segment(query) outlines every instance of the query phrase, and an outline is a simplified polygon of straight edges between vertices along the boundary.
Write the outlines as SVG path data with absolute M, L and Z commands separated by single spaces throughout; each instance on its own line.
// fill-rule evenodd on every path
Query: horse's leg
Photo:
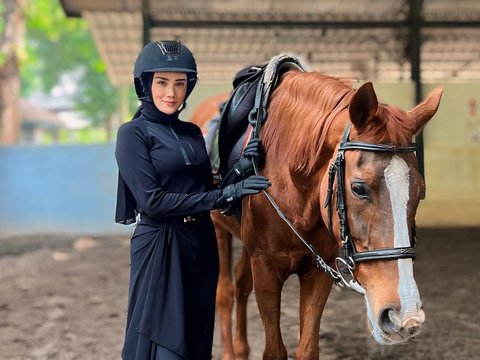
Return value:
M 232 263 L 232 236 L 219 222 L 214 220 L 215 228 L 218 246 L 220 270 L 216 296 L 216 305 L 220 320 L 221 328 L 221 336 L 223 347 L 223 360 L 234 360 L 232 337 L 232 316 L 234 289 L 233 288 L 233 280 L 231 275 Z
M 322 314 L 332 286 L 332 281 L 327 274 L 314 267 L 306 273 L 299 275 L 300 283 L 300 339 L 296 354 L 296 360 L 319 360 L 319 336 L 320 322 Z
M 281 290 L 285 281 L 288 276 L 288 272 L 275 271 L 269 267 L 263 257 L 251 258 L 254 282 L 254 286 L 257 303 L 261 316 L 265 332 L 265 348 L 263 356 L 263 360 L 287 360 L 287 352 L 283 342 L 280 327 Z
M 236 360 L 244 359 L 248 359 L 249 351 L 249 347 L 247 337 L 247 306 L 248 298 L 252 290 L 253 286 L 250 259 L 244 247 L 242 253 L 236 266 L 236 298 L 237 302 L 236 307 L 236 332 L 234 345 Z

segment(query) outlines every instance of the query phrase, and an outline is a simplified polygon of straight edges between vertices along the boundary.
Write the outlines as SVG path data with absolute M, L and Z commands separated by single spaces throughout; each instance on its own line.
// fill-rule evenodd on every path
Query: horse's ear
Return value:
M 349 105 L 349 113 L 351 121 L 355 127 L 360 128 L 364 127 L 368 121 L 372 119 L 377 111 L 378 107 L 378 102 L 377 97 L 374 90 L 371 82 L 367 82 L 358 88 L 355 94 L 352 98 Z
M 439 87 L 430 92 L 426 99 L 415 107 L 411 111 L 407 112 L 408 117 L 415 123 L 415 134 L 433 117 L 437 110 L 443 93 L 443 89 Z

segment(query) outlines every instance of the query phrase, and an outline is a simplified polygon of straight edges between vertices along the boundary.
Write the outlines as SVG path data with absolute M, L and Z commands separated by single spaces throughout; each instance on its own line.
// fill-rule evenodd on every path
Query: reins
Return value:
M 265 190 L 262 190 L 264 194 L 281 219 L 285 222 L 292 231 L 302 242 L 307 248 L 315 257 L 316 266 L 324 271 L 331 276 L 334 281 L 342 286 L 351 287 L 348 283 L 344 283 L 343 279 L 340 273 L 335 269 L 327 264 L 323 259 L 318 253 L 313 244 L 310 244 L 300 233 L 288 219 L 282 211 L 271 195 Z M 259 175 L 257 166 L 255 162 L 253 162 L 254 170 L 256 175 Z
M 309 243 L 295 227 L 282 211 L 271 195 L 266 190 L 262 190 L 263 193 L 277 213 L 281 220 L 283 220 L 292 231 L 300 240 L 312 254 L 314 257 L 316 266 L 321 269 L 331 277 L 335 283 L 341 287 L 345 287 L 363 294 L 366 292 L 359 283 L 353 278 L 353 268 L 349 267 L 349 262 L 344 260 L 343 258 L 337 257 L 335 261 L 337 269 L 327 264 L 317 251 L 313 244 Z M 344 265 L 344 269 L 348 271 L 352 277 L 350 280 L 345 279 L 344 275 L 338 270 L 340 262 Z M 255 161 L 253 161 L 253 165 L 255 174 L 259 174 Z
M 305 71 L 302 64 L 296 58 L 285 55 L 277 58 L 269 63 L 261 80 L 258 84 L 255 96 L 254 106 L 250 112 L 248 118 L 249 123 L 253 129 L 251 138 L 259 138 L 259 133 L 260 129 L 268 115 L 267 108 L 270 95 L 278 81 L 280 77 L 280 73 L 279 68 L 284 64 L 288 64 L 288 68 L 295 68 L 301 71 Z M 331 277 L 335 283 L 342 287 L 346 287 L 364 294 L 363 288 L 353 279 L 347 281 L 338 270 L 328 265 L 322 257 L 318 253 L 313 244 L 310 244 L 300 233 L 282 211 L 271 195 L 265 190 L 262 191 L 279 216 L 287 225 L 313 255 L 315 259 L 316 266 L 321 269 Z M 259 175 L 257 164 L 252 160 L 255 175 Z

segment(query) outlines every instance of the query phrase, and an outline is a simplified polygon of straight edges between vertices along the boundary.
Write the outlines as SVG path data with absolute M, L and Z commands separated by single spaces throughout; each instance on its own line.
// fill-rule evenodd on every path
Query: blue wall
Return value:
M 131 232 L 131 226 L 115 224 L 114 219 L 117 171 L 114 155 L 114 143 L 107 144 L 87 145 L 21 146 L 0 148 L 0 237 L 20 235 L 53 234 L 89 234 L 93 235 L 114 234 L 127 234 Z

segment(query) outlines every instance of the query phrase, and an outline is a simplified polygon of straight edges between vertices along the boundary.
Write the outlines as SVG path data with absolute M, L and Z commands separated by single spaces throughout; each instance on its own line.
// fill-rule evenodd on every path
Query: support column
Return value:
M 421 75 L 421 41 L 422 43 L 421 32 L 422 21 L 421 14 L 423 0 L 409 0 L 410 10 L 410 48 L 411 74 L 411 79 L 414 84 L 414 103 L 417 104 L 423 99 L 423 95 Z M 419 165 L 419 170 L 422 176 L 425 178 L 424 162 L 424 151 L 423 132 L 421 132 L 416 136 L 417 150 L 417 154 Z
M 150 0 L 142 0 L 142 8 L 143 30 L 143 46 L 147 45 L 150 41 L 150 30 L 152 26 L 152 18 L 150 12 Z

